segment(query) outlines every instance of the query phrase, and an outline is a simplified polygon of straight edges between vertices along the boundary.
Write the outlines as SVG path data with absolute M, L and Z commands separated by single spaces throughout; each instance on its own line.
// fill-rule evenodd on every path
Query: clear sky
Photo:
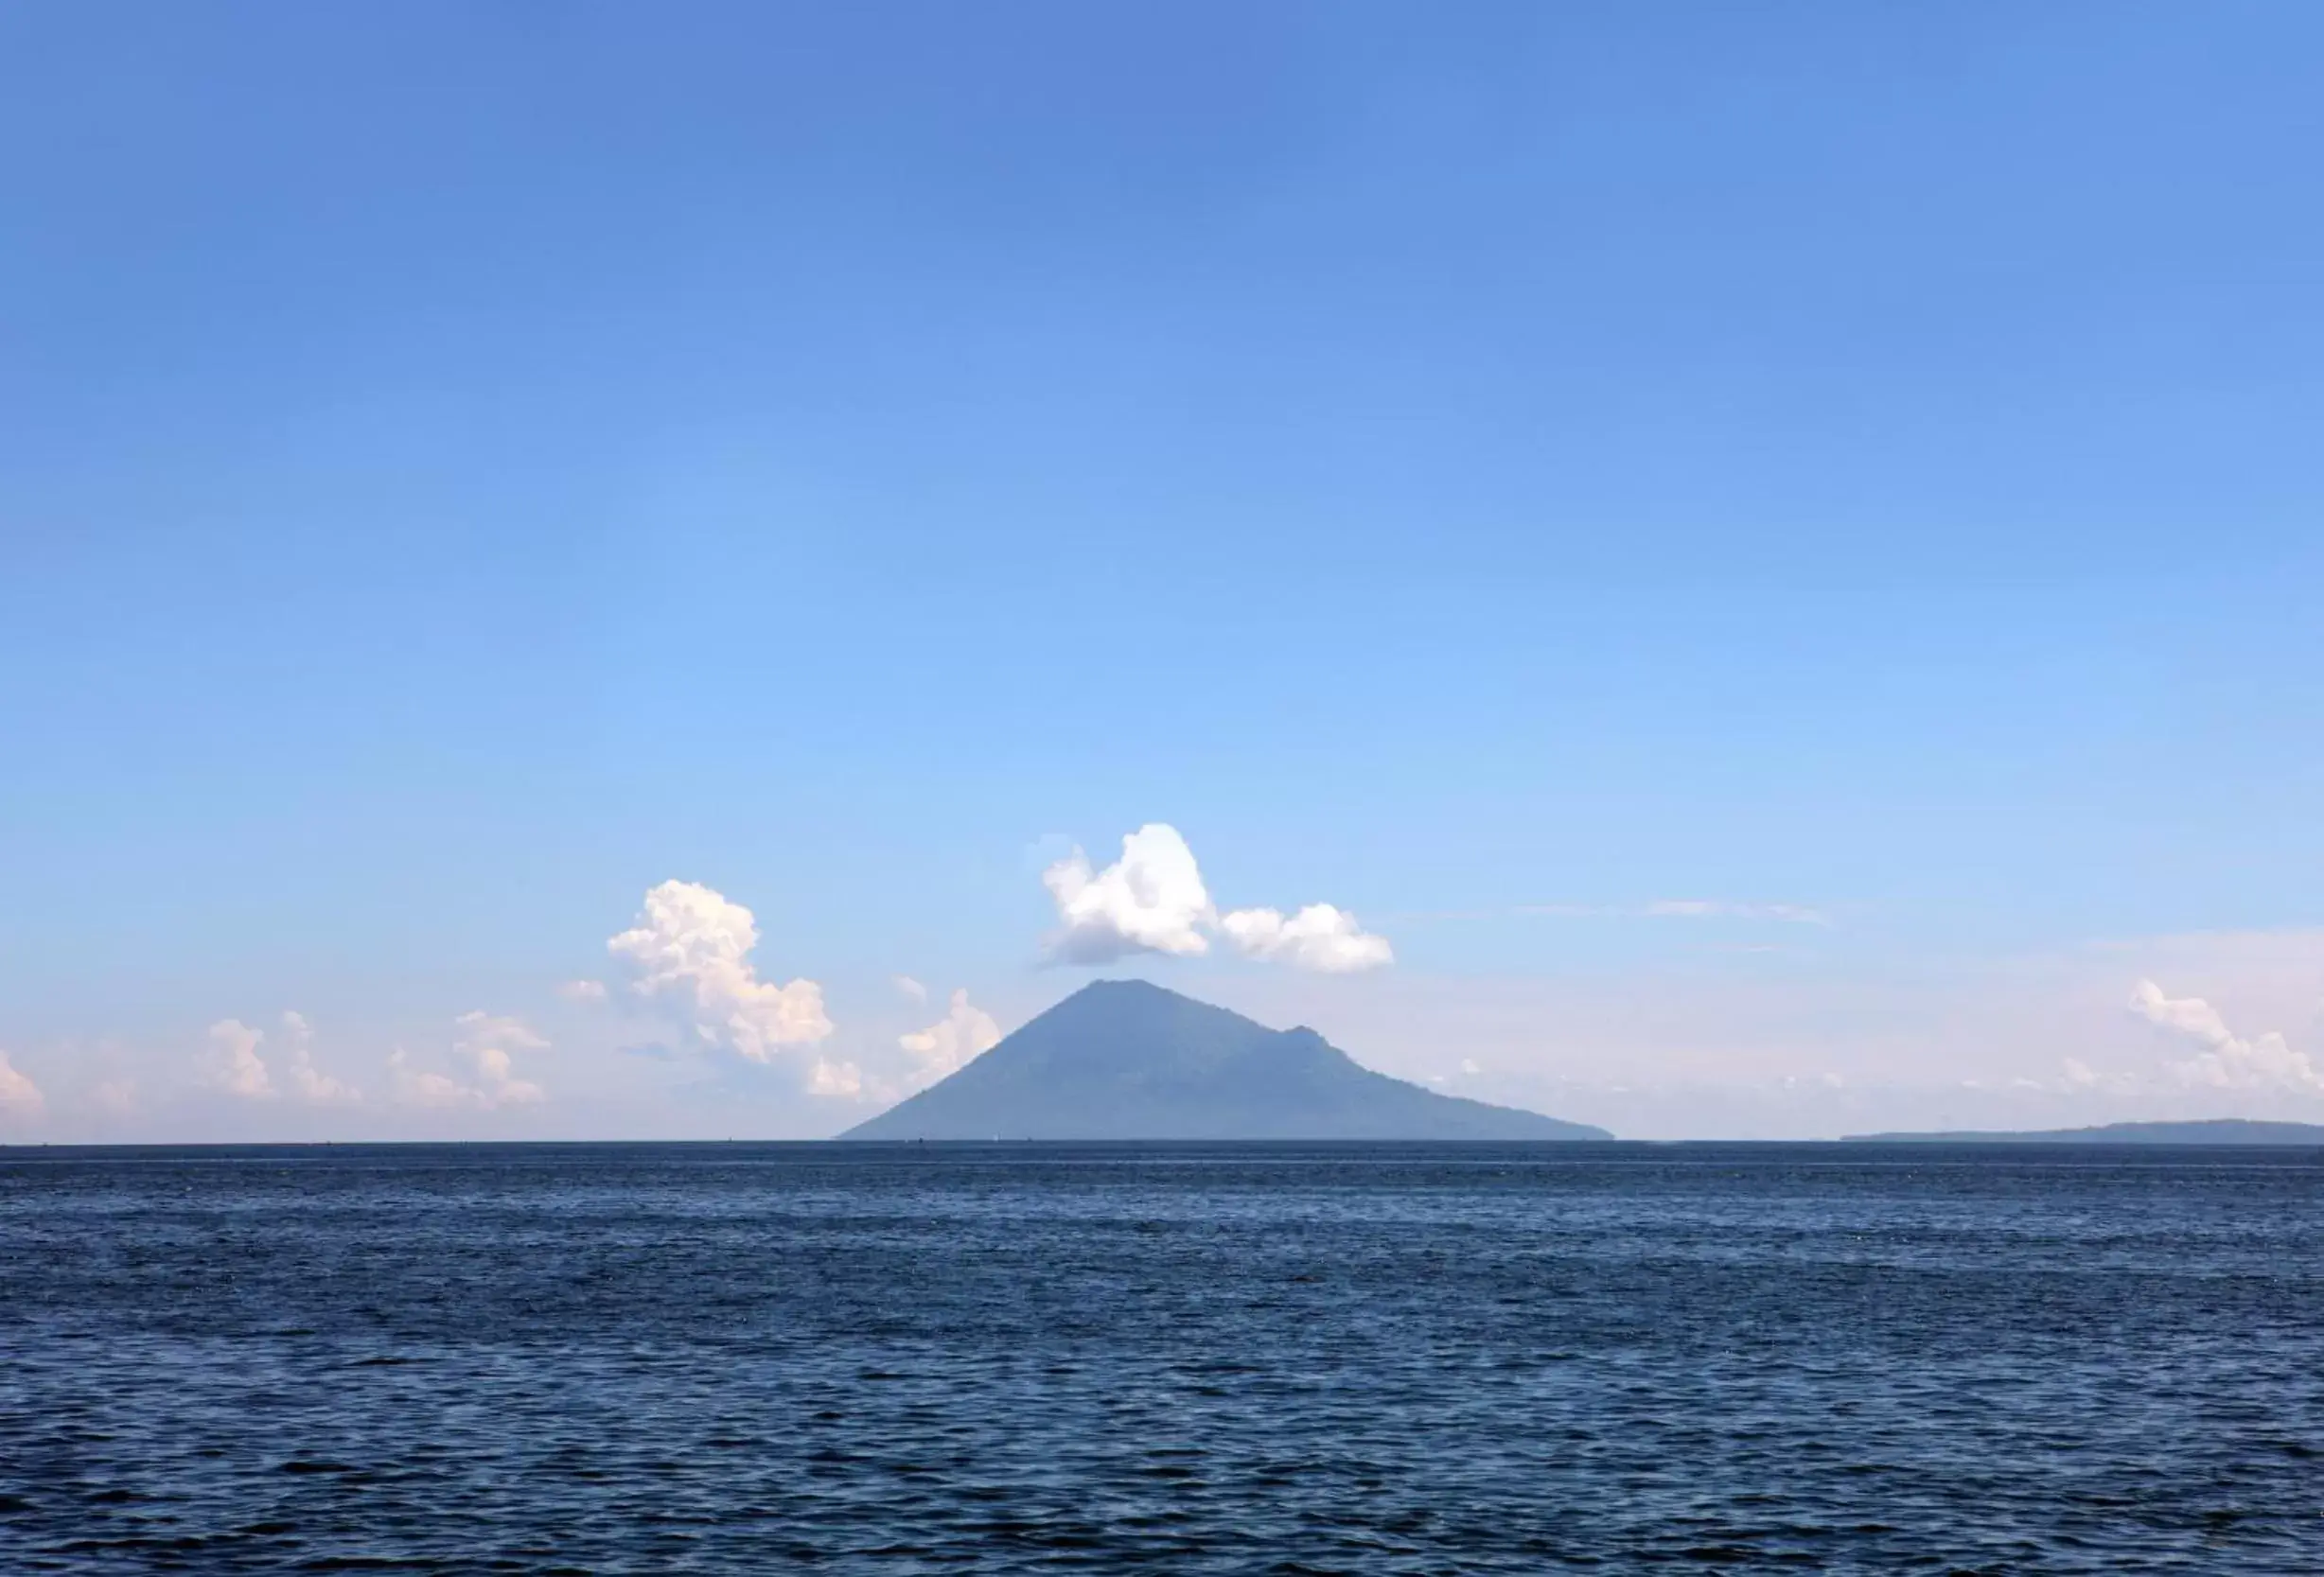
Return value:
M 2280 4 L 644 5 L 0 5 L 0 1131 L 11 1138 L 833 1132 L 1099 973 L 1137 972 L 1278 1023 L 1310 1022 L 1371 1066 L 1640 1134 L 1828 1134 L 1868 1127 L 2324 1112 L 2324 6 Z

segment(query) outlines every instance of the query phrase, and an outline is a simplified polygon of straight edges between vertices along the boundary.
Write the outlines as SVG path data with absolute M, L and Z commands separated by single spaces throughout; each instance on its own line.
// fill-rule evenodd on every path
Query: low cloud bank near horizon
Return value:
M 1121 857 L 1100 871 L 1080 849 L 1045 868 L 1041 878 L 1055 905 L 1060 927 L 1046 940 L 1047 956 L 1060 964 L 1101 965 L 1141 954 L 1181 957 L 1206 955 L 1215 934 L 1246 958 L 1319 973 L 1351 973 L 1385 967 L 1395 956 L 1387 938 L 1363 931 L 1354 916 L 1329 903 L 1310 903 L 1287 918 L 1276 908 L 1254 907 L 1220 913 L 1214 905 L 1191 849 L 1173 826 L 1151 822 L 1123 837 Z
M 353 1104 L 362 1098 L 360 1091 L 316 1067 L 312 1055 L 312 1029 L 303 1013 L 287 1009 L 281 1016 L 289 1084 L 298 1098 L 316 1105 Z
M 1810 1138 L 1882 1129 L 2078 1127 L 2110 1122 L 2237 1117 L 2324 1123 L 2324 1090 L 2310 1060 L 2280 1034 L 2236 1036 L 2210 1001 L 2245 1005 L 2253 1017 L 2315 1013 L 2324 972 L 2324 931 L 2176 937 L 2091 945 L 2052 955 L 1938 961 L 1873 976 L 1836 962 L 1763 971 L 1744 956 L 1700 957 L 1683 967 L 1557 977 L 1394 974 L 1307 992 L 1294 976 L 1224 977 L 1212 996 L 1266 1024 L 1310 1023 L 1367 1066 L 1432 1087 L 1608 1127 L 1627 1136 Z M 2124 955 L 2217 985 L 2221 996 L 2174 998 L 2137 989 L 2153 983 Z M 2161 1037 L 2144 1012 L 2124 1013 L 2125 997 L 2169 1003 Z
M 2200 997 L 2171 998 L 2151 979 L 2139 980 L 2128 1005 L 2137 1016 L 2200 1048 L 2195 1056 L 2171 1065 L 2173 1074 L 2186 1085 L 2233 1091 L 2278 1090 L 2305 1094 L 2324 1093 L 2324 1078 L 2307 1055 L 2294 1050 L 2280 1031 L 2268 1031 L 2249 1039 L 2233 1034 L 2217 1009 Z
M 14 1067 L 9 1053 L 0 1049 L 0 1116 L 35 1118 L 44 1114 L 46 1104 L 44 1094 L 31 1078 Z
M 302 1012 L 287 1009 L 280 1015 L 278 1049 L 262 1054 L 269 1034 L 235 1018 L 210 1025 L 203 1048 L 193 1060 L 198 1083 L 204 1090 L 254 1104 L 284 1101 L 308 1107 L 355 1107 L 367 1098 L 359 1087 L 323 1069 L 315 1060 L 313 1025 Z M 517 1016 L 488 1014 L 480 1009 L 460 1014 L 453 1022 L 451 1059 L 472 1070 L 468 1081 L 419 1065 L 400 1044 L 387 1056 L 388 1099 L 408 1106 L 487 1110 L 545 1100 L 544 1087 L 515 1073 L 514 1055 L 547 1050 L 551 1043 Z M 135 1095 L 132 1081 L 112 1080 L 93 1093 L 94 1103 L 125 1112 Z
M 245 1099 L 271 1099 L 276 1093 L 269 1068 L 255 1051 L 265 1033 L 234 1018 L 212 1024 L 206 1031 L 207 1046 L 200 1060 L 201 1077 L 211 1088 Z
M 1876 971 L 1836 957 L 1767 966 L 1748 957 L 1703 955 L 1558 974 L 1462 975 L 1388 971 L 1220 970 L 1189 982 L 1175 961 L 1131 969 L 1277 1027 L 1310 1024 L 1365 1066 L 1443 1091 L 1603 1125 L 1628 1137 L 1822 1137 L 1878 1129 L 2078 1127 L 2111 1121 L 2244 1117 L 2324 1122 L 2324 1078 L 2310 1048 L 2324 975 L 2324 930 L 2098 941 L 2051 955 L 1949 959 L 1887 957 Z M 862 967 L 837 983 L 851 1033 L 834 1026 L 820 982 L 761 980 L 757 924 L 748 908 L 696 884 L 660 885 L 636 923 L 607 944 L 617 971 L 603 995 L 564 990 L 549 973 L 487 1010 L 381 1025 L 335 1001 L 314 1022 L 299 1011 L 226 1018 L 133 1043 L 11 1040 L 0 1060 L 0 1120 L 9 1140 L 524 1137 L 819 1137 L 959 1070 L 1078 984 L 1040 971 L 979 975 L 958 987 L 938 961 L 917 960 L 915 975 Z M 1310 907 L 1295 912 L 1232 910 L 1197 933 L 1211 949 L 1340 947 L 1354 928 Z M 675 1025 L 667 1058 L 635 1055 L 640 1015 Z M 758 1026 L 765 1060 L 744 1055 L 735 1016 Z

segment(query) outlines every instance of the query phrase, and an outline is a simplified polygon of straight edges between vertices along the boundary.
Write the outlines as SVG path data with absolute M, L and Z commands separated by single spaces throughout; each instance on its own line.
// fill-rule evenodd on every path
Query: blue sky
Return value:
M 970 995 L 1005 1030 L 1089 974 L 1044 958 L 1061 920 L 1041 873 L 1078 843 L 1100 870 L 1142 825 L 1176 828 L 1221 908 L 1334 903 L 1393 944 L 1393 965 L 1334 975 L 1231 955 L 1133 953 L 1109 965 L 1328 1033 L 1374 1065 L 1644 1132 L 1827 1132 L 1862 1118 L 2324 1112 L 2324 1085 L 2261 1050 L 2218 1079 L 2185 1072 L 2218 1038 L 2123 1008 L 2140 982 L 2324 1064 L 2324 219 L 2313 5 L 1224 7 L 20 6 L 0 9 L 0 1050 L 37 1091 L 0 1114 L 30 1136 L 496 1131 L 831 1131 L 874 1095 L 814 1095 L 792 1051 L 758 1063 L 607 955 L 658 883 L 697 883 L 755 916 L 759 977 L 817 981 L 834 1027 L 812 1055 L 873 1069 L 930 1016 L 891 976 Z M 520 1022 L 543 1101 L 456 1112 L 393 1098 L 385 1058 L 482 1078 L 460 1013 Z M 361 1104 L 302 1108 L 282 1085 L 290 1009 Z M 273 1099 L 232 1099 L 210 1025 L 273 1026 Z M 604 979 L 602 1006 L 557 997 L 560 981 Z

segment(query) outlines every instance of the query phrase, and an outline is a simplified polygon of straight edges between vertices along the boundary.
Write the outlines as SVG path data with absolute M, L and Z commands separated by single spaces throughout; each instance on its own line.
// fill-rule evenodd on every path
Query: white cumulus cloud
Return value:
M 33 1080 L 13 1066 L 9 1053 L 0 1049 L 0 1114 L 15 1118 L 38 1117 L 44 1110 L 45 1103 L 43 1094 Z
M 672 880 L 648 890 L 635 927 L 608 939 L 607 950 L 634 970 L 631 990 L 642 997 L 663 1000 L 682 1011 L 699 1038 L 757 1062 L 771 1061 L 780 1048 L 818 1043 L 834 1032 L 818 982 L 800 978 L 781 986 L 760 979 L 750 955 L 759 938 L 752 911 L 705 885 Z
M 607 993 L 605 984 L 597 979 L 574 979 L 560 984 L 556 989 L 557 994 L 566 1000 L 577 1002 L 601 1002 L 607 999 Z
M 275 1093 L 268 1068 L 255 1050 L 264 1038 L 264 1033 L 233 1018 L 214 1023 L 206 1031 L 207 1045 L 200 1060 L 203 1080 L 212 1087 L 243 1098 L 260 1099 L 272 1097 Z
M 927 989 L 922 982 L 911 976 L 900 973 L 891 976 L 892 984 L 901 994 L 917 1003 L 924 1003 L 927 998 Z
M 649 890 L 634 927 L 608 939 L 608 951 L 632 970 L 631 991 L 675 1010 L 703 1044 L 718 1046 L 758 1064 L 783 1062 L 795 1067 L 807 1094 L 850 1097 L 863 1093 L 863 1076 L 854 1063 L 819 1056 L 802 1063 L 785 1054 L 819 1043 L 835 1032 L 819 983 L 801 977 L 782 986 L 760 978 L 751 955 L 760 938 L 752 911 L 705 885 L 672 879 Z
M 1055 902 L 1062 929 L 1050 938 L 1050 955 L 1065 963 L 1106 963 L 1135 953 L 1151 952 L 1172 955 L 1199 955 L 1208 951 L 1204 930 L 1213 911 L 1194 856 L 1179 832 L 1168 825 L 1153 822 L 1123 837 L 1121 859 L 1099 872 L 1080 849 L 1046 868 L 1041 878 Z
M 2154 981 L 2141 979 L 2128 1005 L 2133 1012 L 2199 1047 L 2195 1056 L 2174 1065 L 2174 1072 L 2184 1084 L 2220 1089 L 2324 1092 L 2324 1079 L 2306 1054 L 2293 1050 L 2280 1033 L 2270 1031 L 2249 1039 L 2233 1034 L 2220 1013 L 2203 998 L 2169 998 Z
M 947 1076 L 998 1043 L 1001 1037 L 996 1022 L 989 1013 L 973 1006 L 966 989 L 952 991 L 947 1011 L 943 1019 L 923 1029 L 900 1037 L 899 1045 L 913 1058 L 918 1082 L 928 1083 Z
M 1362 931 L 1354 916 L 1325 902 L 1307 905 L 1288 919 L 1273 907 L 1233 911 L 1222 917 L 1219 927 L 1243 955 L 1326 973 L 1353 972 L 1384 966 L 1393 960 L 1393 949 L 1384 937 Z
M 1047 939 L 1048 955 L 1063 963 L 1100 964 L 1141 952 L 1186 957 L 1208 953 L 1211 935 L 1222 935 L 1243 956 L 1322 972 L 1351 972 L 1391 963 L 1394 954 L 1386 938 L 1363 931 L 1352 915 L 1329 903 L 1310 903 L 1288 917 L 1275 908 L 1238 909 L 1222 916 L 1214 906 L 1192 851 L 1181 834 L 1169 824 L 1151 823 L 1123 837 L 1121 858 L 1100 871 L 1080 849 L 1048 866 L 1041 877 L 1056 906 L 1061 927 Z

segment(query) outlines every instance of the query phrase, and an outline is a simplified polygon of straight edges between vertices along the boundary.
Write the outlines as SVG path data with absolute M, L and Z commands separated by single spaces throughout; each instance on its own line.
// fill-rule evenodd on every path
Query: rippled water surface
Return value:
M 1548 1569 L 2324 1573 L 2324 1154 L 1778 1147 L 875 1147 L 720 1145 L 0 1152 L 0 1570 L 742 1571 L 816 1563 L 833 1570 L 1538 1571 Z

